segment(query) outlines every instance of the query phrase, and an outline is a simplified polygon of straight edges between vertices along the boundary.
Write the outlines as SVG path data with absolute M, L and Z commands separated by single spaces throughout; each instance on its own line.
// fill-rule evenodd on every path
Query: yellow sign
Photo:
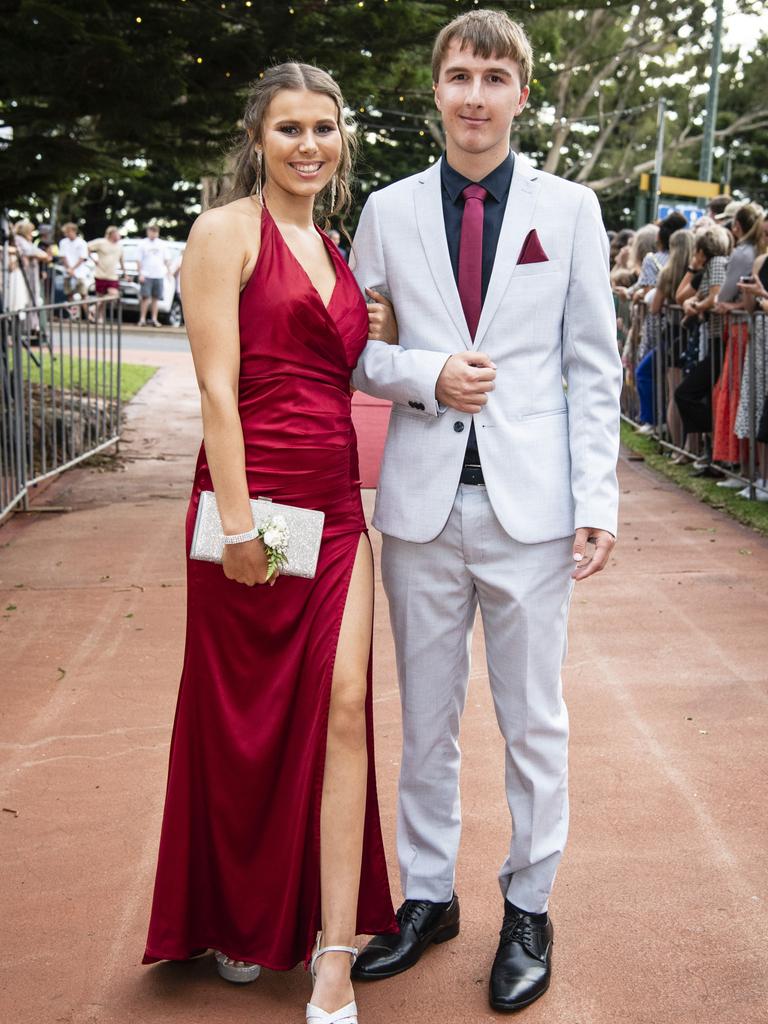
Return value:
M 712 198 L 721 194 L 730 194 L 730 188 L 714 182 L 704 182 L 693 179 L 689 179 L 661 176 L 659 186 L 659 194 L 667 196 L 701 198 Z M 651 190 L 651 176 L 647 173 L 642 173 L 640 177 L 640 191 L 647 192 Z

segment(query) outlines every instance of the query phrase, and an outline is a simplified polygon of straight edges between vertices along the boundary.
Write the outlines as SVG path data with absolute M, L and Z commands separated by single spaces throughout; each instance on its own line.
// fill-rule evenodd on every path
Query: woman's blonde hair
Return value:
M 657 288 L 667 302 L 673 302 L 678 288 L 685 274 L 690 263 L 694 248 L 694 237 L 693 232 L 687 229 L 679 229 L 670 236 L 669 243 L 669 259 L 660 272 L 657 281 Z
M 658 226 L 655 224 L 647 224 L 637 230 L 633 239 L 630 254 L 629 265 L 639 274 L 643 261 L 648 254 L 656 252 L 657 248 L 658 232 Z
M 757 255 L 765 251 L 765 241 L 763 233 L 763 224 L 764 216 L 762 211 L 756 204 L 750 203 L 740 207 L 734 215 L 734 220 L 739 224 L 742 231 L 742 236 L 739 240 L 739 245 L 750 244 L 755 248 Z
M 14 234 L 22 236 L 29 241 L 35 230 L 34 224 L 26 219 L 18 222 L 14 225 L 13 230 Z
M 461 42 L 461 49 L 468 48 L 475 54 L 485 60 L 493 57 L 506 58 L 516 62 L 520 70 L 520 88 L 527 86 L 531 78 L 533 67 L 533 56 L 531 44 L 522 26 L 510 18 L 505 12 L 496 10 L 480 10 L 468 12 L 455 18 L 439 32 L 434 44 L 432 58 L 432 81 L 437 84 L 446 52 L 454 40 Z
M 732 247 L 732 237 L 727 230 L 718 225 L 714 227 L 698 233 L 695 237 L 694 249 L 701 252 L 707 260 L 716 256 L 725 257 L 729 255 Z
M 265 183 L 264 160 L 259 161 L 256 156 L 256 148 L 263 144 L 263 122 L 272 99 L 282 90 L 308 91 L 327 96 L 333 100 L 336 107 L 336 121 L 342 140 L 340 160 L 335 174 L 336 186 L 335 202 L 331 208 L 332 182 L 320 193 L 319 199 L 327 217 L 345 212 L 351 204 L 350 178 L 357 141 L 352 126 L 344 114 L 345 103 L 339 86 L 326 71 L 311 65 L 295 62 L 288 62 L 268 68 L 261 78 L 252 85 L 242 119 L 243 133 L 231 155 L 234 165 L 232 186 L 213 204 L 219 206 L 256 193 Z

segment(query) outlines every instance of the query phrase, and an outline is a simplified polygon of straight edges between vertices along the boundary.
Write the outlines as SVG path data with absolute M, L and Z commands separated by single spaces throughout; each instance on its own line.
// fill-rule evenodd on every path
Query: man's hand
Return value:
M 488 400 L 488 395 L 495 387 L 496 366 L 486 354 L 468 351 L 451 355 L 444 366 L 435 386 L 435 395 L 439 403 L 463 412 L 475 414 L 480 412 Z
M 577 581 L 584 579 L 600 571 L 606 566 L 608 558 L 615 544 L 615 537 L 605 529 L 580 528 L 576 530 L 573 547 L 573 560 L 578 564 L 571 577 Z M 586 551 L 589 543 L 595 546 L 591 552 Z

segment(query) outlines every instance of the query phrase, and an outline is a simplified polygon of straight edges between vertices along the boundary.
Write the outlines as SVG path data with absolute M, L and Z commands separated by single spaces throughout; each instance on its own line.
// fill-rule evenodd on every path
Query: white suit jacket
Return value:
M 497 366 L 496 386 L 483 410 L 473 418 L 488 496 L 498 520 L 512 538 L 531 544 L 568 536 L 581 525 L 616 532 L 618 496 L 616 469 L 619 441 L 619 398 L 622 376 L 608 272 L 607 243 L 597 198 L 590 189 L 534 169 L 517 155 L 496 255 L 474 343 L 470 338 L 451 265 L 442 210 L 440 163 L 369 196 L 354 241 L 351 264 L 359 284 L 387 291 L 394 305 L 399 327 L 399 346 L 369 340 L 352 377 L 355 389 L 394 402 L 372 524 L 382 532 L 407 541 L 428 542 L 437 536 L 445 525 L 455 498 L 472 416 L 438 406 L 435 396 L 436 381 L 449 355 L 473 349 L 487 353 Z M 517 265 L 525 238 L 535 227 L 548 262 Z

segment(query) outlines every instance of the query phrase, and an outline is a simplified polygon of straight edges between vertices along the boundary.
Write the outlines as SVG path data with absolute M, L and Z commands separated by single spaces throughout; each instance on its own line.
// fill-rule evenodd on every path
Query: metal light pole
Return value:
M 733 155 L 730 149 L 726 155 L 725 169 L 722 180 L 723 190 L 730 194 L 730 190 L 732 175 Z
M 721 42 L 723 15 L 723 0 L 715 0 L 716 17 L 713 29 L 713 35 L 708 96 L 706 115 L 700 158 L 699 173 L 699 180 L 707 182 L 712 181 L 714 140 L 718 105 L 719 83 L 719 68 L 721 56 Z M 700 207 L 706 206 L 706 199 L 700 198 L 698 203 Z
M 666 102 L 663 98 L 658 101 L 657 136 L 655 162 L 652 189 L 650 222 L 657 220 L 659 202 L 660 184 L 662 173 L 664 149 L 665 117 Z

